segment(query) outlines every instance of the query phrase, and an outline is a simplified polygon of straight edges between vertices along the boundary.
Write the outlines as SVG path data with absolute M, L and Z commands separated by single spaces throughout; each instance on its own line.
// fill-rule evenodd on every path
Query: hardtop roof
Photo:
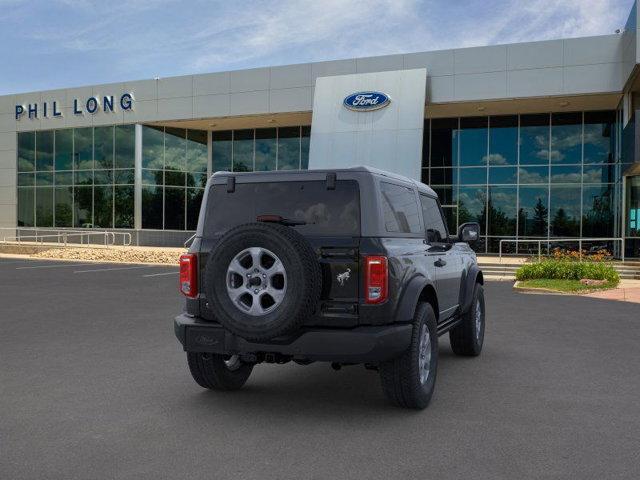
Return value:
M 433 196 L 437 196 L 433 189 L 427 185 L 405 176 L 383 170 L 368 166 L 353 166 L 353 167 L 333 169 L 288 170 L 279 170 L 259 172 L 237 172 L 219 171 L 214 174 L 214 177 L 227 177 L 232 176 L 242 178 L 242 177 L 269 176 L 278 176 L 282 175 L 289 176 L 303 176 L 306 174 L 315 174 L 348 172 L 351 173 L 357 172 L 366 173 L 411 184 L 419 190 Z

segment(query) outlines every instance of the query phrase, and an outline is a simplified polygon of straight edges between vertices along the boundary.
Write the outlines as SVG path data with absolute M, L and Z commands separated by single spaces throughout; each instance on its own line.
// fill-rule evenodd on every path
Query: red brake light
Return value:
M 387 300 L 388 294 L 388 264 L 387 257 L 381 256 L 367 256 L 365 259 L 365 303 L 372 304 L 382 303 Z
M 195 254 L 184 254 L 180 256 L 180 289 L 181 293 L 188 297 L 193 298 L 197 297 L 198 293 L 197 282 L 197 258 Z

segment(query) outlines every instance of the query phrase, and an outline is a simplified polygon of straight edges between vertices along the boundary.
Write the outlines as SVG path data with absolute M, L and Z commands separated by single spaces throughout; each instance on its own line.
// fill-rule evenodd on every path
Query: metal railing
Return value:
M 17 227 L 13 228 L 4 228 L 0 230 L 11 231 L 16 235 L 3 236 L 1 243 L 20 243 L 53 244 L 65 246 L 71 245 L 85 247 L 101 247 L 108 248 L 116 245 L 121 246 L 130 246 L 132 241 L 131 233 L 127 232 L 95 231 L 58 230 L 57 233 L 48 233 L 51 231 L 34 228 Z
M 617 238 L 595 238 L 551 239 L 501 239 L 499 242 L 499 256 L 500 262 L 502 261 L 503 243 L 515 243 L 516 247 L 520 243 L 529 243 L 533 244 L 537 243 L 537 251 L 538 259 L 542 258 L 542 245 L 546 243 L 548 252 L 551 248 L 551 245 L 558 243 L 571 243 L 578 244 L 579 258 L 581 261 L 583 253 L 583 243 L 604 242 L 621 242 L 621 259 L 624 263 L 625 257 L 625 238 L 615 237 Z

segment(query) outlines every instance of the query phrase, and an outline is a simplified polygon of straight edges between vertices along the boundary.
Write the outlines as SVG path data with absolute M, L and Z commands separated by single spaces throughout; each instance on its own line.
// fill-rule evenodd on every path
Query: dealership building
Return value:
M 640 106 L 638 11 L 635 4 L 625 27 L 612 35 L 379 56 L 136 81 L 0 96 L 0 238 L 35 227 L 39 230 L 92 229 L 132 232 L 133 242 L 142 245 L 180 245 L 195 229 L 206 180 L 214 171 L 251 171 L 332 168 L 366 165 L 396 172 L 427 183 L 438 193 L 451 231 L 466 221 L 480 221 L 483 239 L 475 246 L 480 252 L 497 253 L 501 246 L 507 252 L 529 252 L 537 240 L 560 246 L 606 247 L 628 257 L 640 257 L 640 156 L 635 112 Z

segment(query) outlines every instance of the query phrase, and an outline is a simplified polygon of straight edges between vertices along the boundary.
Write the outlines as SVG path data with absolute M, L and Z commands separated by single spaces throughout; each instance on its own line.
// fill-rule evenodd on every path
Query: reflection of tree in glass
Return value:
M 541 198 L 539 198 L 534 208 L 533 227 L 533 235 L 546 236 L 547 232 L 548 218 L 548 210 L 542 202 Z
M 183 172 L 173 171 L 165 171 L 165 185 L 178 186 L 184 186 L 185 180 L 185 175 Z
M 486 208 L 485 193 L 481 190 L 473 190 L 473 195 L 470 195 L 466 192 L 459 195 L 458 206 L 458 225 L 469 222 L 477 222 L 484 226 L 485 224 L 484 220 L 486 213 Z
M 518 212 L 519 226 L 520 235 L 527 235 L 547 237 L 548 215 L 548 208 L 543 204 L 542 200 L 539 196 L 537 202 L 533 210 L 533 218 L 529 219 L 529 213 L 521 207 Z
M 470 222 L 474 220 L 474 218 L 467 208 L 466 207 L 463 200 L 461 199 L 460 198 L 458 205 L 458 224 L 460 225 L 464 223 Z
M 513 235 L 515 232 L 515 218 L 510 218 L 501 208 L 495 208 L 491 197 L 489 197 L 487 204 L 486 211 L 483 210 L 481 217 L 482 221 L 488 216 L 489 224 L 489 235 Z M 481 221 L 481 226 L 484 225 Z
M 72 223 L 72 210 L 71 205 L 64 203 L 56 203 L 55 208 L 56 222 L 56 226 L 65 227 L 70 227 Z
M 93 199 L 93 193 L 91 188 L 76 188 L 74 191 L 74 202 L 78 210 L 84 210 L 90 212 Z
M 36 221 L 38 226 L 49 227 L 53 226 L 53 212 L 50 206 L 46 206 L 46 207 L 38 205 L 36 208 Z
M 134 228 L 134 192 L 132 186 L 119 186 L 115 188 L 114 204 L 115 212 L 114 224 L 115 228 Z
M 613 212 L 611 206 L 611 197 L 605 191 L 600 195 L 592 195 L 592 204 L 589 208 L 585 200 L 583 219 L 583 236 L 599 236 L 606 237 L 612 234 L 610 226 L 613 224 Z
M 558 208 L 551 222 L 551 226 L 552 234 L 558 237 L 569 236 L 574 236 L 579 230 L 579 222 L 575 218 L 568 216 L 564 208 Z

